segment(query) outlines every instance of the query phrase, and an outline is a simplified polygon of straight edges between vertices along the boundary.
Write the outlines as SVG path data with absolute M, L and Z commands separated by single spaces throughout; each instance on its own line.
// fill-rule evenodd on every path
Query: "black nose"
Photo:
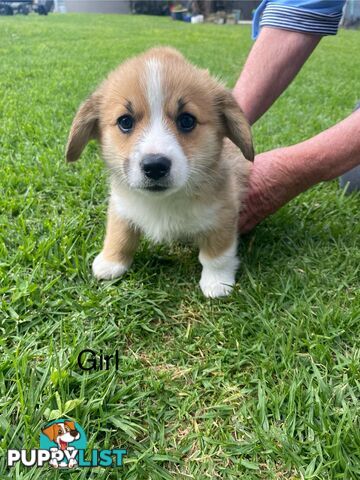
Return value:
M 165 176 L 169 173 L 171 165 L 171 161 L 166 157 L 159 154 L 149 154 L 144 157 L 142 163 L 142 167 L 146 177 L 151 178 L 149 179 L 157 180 Z
M 76 430 L 71 430 L 70 432 L 71 436 L 75 437 L 74 438 L 78 435 L 78 431 Z

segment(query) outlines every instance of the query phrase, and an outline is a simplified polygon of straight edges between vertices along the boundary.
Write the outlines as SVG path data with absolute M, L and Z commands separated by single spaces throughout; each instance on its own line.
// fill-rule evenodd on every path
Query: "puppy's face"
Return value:
M 44 429 L 42 431 L 50 440 L 56 443 L 61 444 L 61 446 L 65 446 L 65 444 L 70 443 L 80 438 L 80 433 L 76 430 L 75 423 L 71 421 L 66 421 L 63 423 L 55 423 Z
M 110 74 L 108 78 L 80 108 L 73 122 L 67 148 L 67 159 L 72 162 L 78 158 L 87 141 L 91 138 L 98 138 L 101 144 L 103 156 L 113 176 L 124 187 L 153 195 L 173 192 L 183 188 L 197 188 L 211 172 L 214 162 L 219 160 L 223 137 L 227 136 L 240 147 L 247 159 L 253 160 L 253 152 L 250 129 L 241 111 L 229 91 L 211 77 L 207 71 L 198 69 L 185 60 L 181 54 L 169 48 L 157 48 L 128 61 Z

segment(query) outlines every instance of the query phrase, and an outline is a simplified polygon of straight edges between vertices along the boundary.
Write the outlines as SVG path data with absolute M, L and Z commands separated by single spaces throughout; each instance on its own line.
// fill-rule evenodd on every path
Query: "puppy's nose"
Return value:
M 70 432 L 71 436 L 76 437 L 78 435 L 78 431 L 76 430 L 71 430 Z
M 153 180 L 157 180 L 165 176 L 169 173 L 171 165 L 171 160 L 166 157 L 159 154 L 148 154 L 143 158 L 142 163 L 142 168 L 145 174 L 145 176 Z

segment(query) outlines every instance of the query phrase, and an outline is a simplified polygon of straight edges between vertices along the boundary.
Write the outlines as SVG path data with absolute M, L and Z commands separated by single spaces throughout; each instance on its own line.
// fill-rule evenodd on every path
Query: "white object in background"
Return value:
M 54 0 L 54 12 L 59 13 L 66 13 L 66 8 L 64 0 Z
M 204 21 L 204 16 L 202 15 L 197 15 L 192 17 L 191 18 L 191 23 L 203 23 Z

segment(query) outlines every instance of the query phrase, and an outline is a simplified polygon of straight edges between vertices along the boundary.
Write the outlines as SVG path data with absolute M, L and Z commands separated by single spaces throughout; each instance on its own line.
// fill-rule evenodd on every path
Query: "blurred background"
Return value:
M 254 12 L 262 0 L 190 0 L 176 1 L 158 0 L 154 1 L 150 0 L 141 1 L 127 0 L 19 0 L 15 1 L 7 0 L 0 0 L 0 15 L 27 15 L 31 13 L 36 13 L 40 15 L 46 15 L 51 12 L 62 13 L 85 13 L 138 14 L 166 16 L 171 16 L 175 20 L 195 23 L 210 22 L 220 24 L 233 24 L 251 21 Z M 347 0 L 344 10 L 342 27 L 360 27 L 360 0 Z

